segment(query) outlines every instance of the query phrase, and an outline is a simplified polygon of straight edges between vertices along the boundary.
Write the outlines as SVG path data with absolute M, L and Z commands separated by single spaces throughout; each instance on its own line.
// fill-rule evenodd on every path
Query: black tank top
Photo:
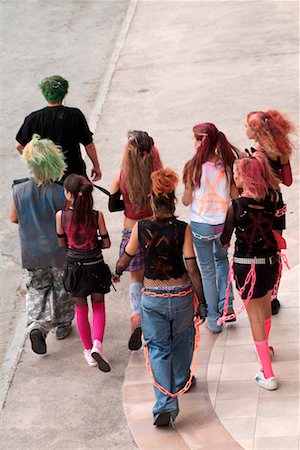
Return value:
M 235 256 L 250 257 L 260 257 L 274 255 L 277 251 L 277 245 L 272 230 L 276 204 L 269 195 L 263 200 L 258 201 L 252 198 L 242 197 L 232 200 L 232 203 L 234 211 L 234 218 L 236 231 Z
M 187 272 L 184 263 L 182 254 L 185 231 L 187 225 L 185 222 L 177 220 L 174 216 L 167 219 L 158 221 L 154 221 L 150 219 L 145 219 L 138 222 L 138 237 L 141 247 L 143 248 L 145 261 L 145 277 L 151 279 L 168 280 L 172 278 L 177 279 L 181 277 Z

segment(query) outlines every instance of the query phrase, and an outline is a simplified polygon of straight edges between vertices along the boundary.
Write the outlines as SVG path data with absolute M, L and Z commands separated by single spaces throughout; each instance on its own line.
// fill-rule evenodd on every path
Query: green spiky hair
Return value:
M 42 139 L 38 134 L 34 134 L 31 141 L 24 148 L 22 155 L 23 160 L 26 161 L 29 171 L 38 185 L 48 182 L 54 182 L 61 179 L 67 167 L 65 162 L 63 153 L 60 146 L 55 145 L 50 139 Z
M 62 77 L 57 75 L 44 78 L 38 85 L 41 91 L 47 102 L 52 103 L 61 102 L 64 98 L 68 91 L 68 81 Z

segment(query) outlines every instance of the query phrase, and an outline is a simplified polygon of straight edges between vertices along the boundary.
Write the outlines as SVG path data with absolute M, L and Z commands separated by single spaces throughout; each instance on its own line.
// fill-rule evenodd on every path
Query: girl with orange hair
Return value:
M 264 152 L 275 174 L 285 186 L 290 186 L 292 183 L 292 173 L 290 163 L 290 159 L 293 149 L 293 145 L 290 138 L 290 134 L 295 131 L 295 125 L 279 111 L 275 110 L 268 110 L 264 111 L 255 111 L 248 113 L 245 125 L 246 134 L 249 139 L 254 140 L 257 144 L 256 148 L 251 148 L 251 152 L 258 150 Z M 279 192 L 279 199 L 273 225 L 275 231 L 281 234 L 286 227 L 286 220 L 285 216 L 286 206 L 284 203 L 281 192 Z M 277 298 L 272 301 L 272 314 L 274 315 L 278 313 L 280 306 L 279 300 Z
M 152 372 L 157 383 L 164 388 L 164 394 L 158 387 L 154 387 L 156 399 L 153 409 L 154 425 L 159 426 L 167 425 L 176 418 L 179 410 L 177 397 L 166 393 L 177 393 L 186 383 L 191 378 L 190 369 L 193 353 L 194 333 L 194 316 L 193 297 L 194 291 L 199 300 L 198 308 L 196 315 L 200 317 L 202 323 L 206 316 L 206 304 L 203 293 L 201 276 L 198 268 L 194 251 L 192 233 L 189 225 L 175 217 L 175 189 L 179 180 L 177 175 L 172 169 L 161 169 L 152 173 L 151 177 L 152 181 L 151 206 L 153 213 L 152 218 L 140 220 L 133 228 L 131 236 L 124 253 L 116 264 L 115 276 L 120 276 L 141 246 L 144 255 L 145 265 L 144 287 L 141 300 L 142 326 L 144 338 L 148 348 Z

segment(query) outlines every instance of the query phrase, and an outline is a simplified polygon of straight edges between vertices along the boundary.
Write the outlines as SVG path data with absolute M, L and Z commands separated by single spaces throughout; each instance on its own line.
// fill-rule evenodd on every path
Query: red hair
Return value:
M 217 154 L 219 158 L 218 164 L 224 169 L 228 182 L 231 182 L 233 164 L 237 150 L 227 139 L 223 132 L 219 131 L 215 125 L 211 123 L 203 123 L 193 127 L 193 132 L 196 139 L 202 137 L 201 145 L 198 148 L 194 157 L 185 164 L 183 175 L 183 182 L 185 183 L 190 180 L 198 188 L 200 185 L 202 170 L 202 165 Z
M 244 157 L 235 161 L 235 164 L 240 175 L 241 176 L 244 190 L 248 190 L 255 198 L 264 199 L 267 194 L 270 190 L 278 190 L 279 181 L 276 177 L 271 167 L 265 154 L 261 151 L 257 151 L 250 157 Z
M 247 114 L 247 123 L 253 131 L 255 135 L 255 139 L 265 152 L 273 159 L 275 159 L 280 156 L 290 157 L 293 149 L 293 145 L 288 135 L 290 133 L 295 131 L 295 125 L 287 118 L 283 114 L 276 110 L 268 110 L 264 111 L 254 111 Z

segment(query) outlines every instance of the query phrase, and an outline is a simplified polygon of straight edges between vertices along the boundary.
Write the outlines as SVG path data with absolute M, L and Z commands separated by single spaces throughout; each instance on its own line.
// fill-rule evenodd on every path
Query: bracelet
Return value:
M 63 234 L 57 233 L 58 238 L 62 238 L 66 237 L 66 233 L 61 233 Z
M 103 235 L 100 234 L 100 236 L 102 239 L 106 239 L 109 238 L 109 234 L 107 233 Z

